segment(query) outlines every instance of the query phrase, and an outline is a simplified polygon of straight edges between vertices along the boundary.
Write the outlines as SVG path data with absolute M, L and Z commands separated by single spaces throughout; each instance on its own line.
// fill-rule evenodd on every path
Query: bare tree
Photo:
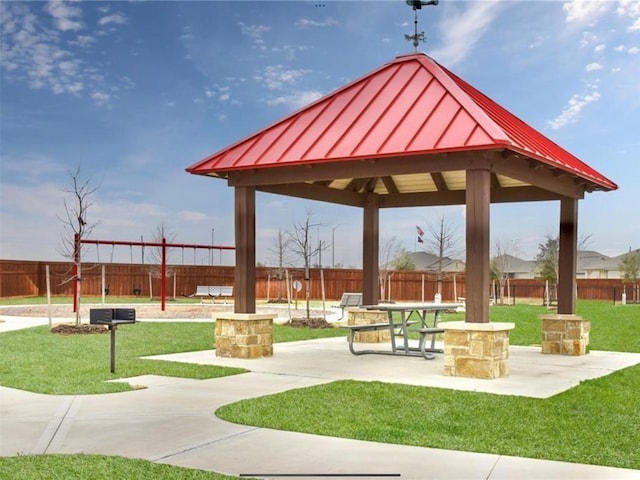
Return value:
M 309 271 L 312 258 L 327 247 L 320 242 L 315 248 L 312 244 L 311 232 L 314 227 L 318 227 L 322 224 L 312 222 L 314 212 L 310 209 L 306 209 L 306 219 L 302 222 L 294 222 L 293 230 L 288 233 L 290 247 L 292 252 L 299 257 L 303 261 L 304 269 L 306 308 L 306 319 L 310 320 L 310 275 Z
M 277 282 L 277 297 L 276 302 L 280 302 L 283 300 L 282 291 L 283 282 L 285 278 L 285 274 L 286 266 L 291 265 L 290 254 L 290 247 L 291 237 L 287 233 L 280 229 L 279 229 L 273 243 L 273 247 L 268 250 L 273 254 L 275 261 L 275 267 L 273 269 Z
M 458 236 L 457 229 L 448 221 L 444 209 L 436 222 L 427 221 L 427 232 L 426 247 L 428 252 L 434 255 L 438 258 L 437 269 L 437 293 L 442 294 L 443 271 L 444 259 L 450 255 L 453 255 L 457 248 Z
M 491 262 L 491 276 L 498 281 L 500 297 L 500 303 L 504 303 L 505 291 L 505 286 L 507 291 L 506 295 L 509 300 L 511 296 L 509 277 L 514 259 L 518 252 L 518 242 L 515 240 L 506 241 L 496 240 L 494 247 L 494 256 Z
M 72 198 L 63 200 L 64 214 L 55 216 L 63 223 L 63 231 L 61 235 L 61 244 L 56 248 L 59 253 L 73 262 L 73 272 L 68 272 L 62 283 L 76 282 L 75 297 L 75 324 L 80 326 L 81 320 L 80 313 L 81 285 L 82 278 L 81 269 L 81 253 L 82 247 L 81 240 L 89 236 L 99 222 L 89 223 L 87 217 L 88 210 L 93 204 L 90 200 L 91 196 L 98 190 L 100 184 L 93 186 L 90 178 L 86 179 L 82 177 L 80 165 L 73 171 L 67 172 L 71 180 L 70 188 L 61 190 Z
M 402 248 L 396 236 L 383 236 L 380 242 L 379 253 L 379 266 L 378 279 L 380 290 L 380 297 L 383 302 L 386 298 L 390 302 L 390 291 L 389 286 L 395 269 L 394 266 L 394 259 L 397 258 Z
M 166 223 L 164 219 L 156 228 L 152 236 L 152 243 L 162 243 L 163 239 L 168 243 L 175 243 L 176 237 L 176 233 L 171 230 Z M 155 247 L 151 247 L 149 254 L 150 258 L 150 265 L 149 270 L 154 278 L 161 278 L 162 251 L 162 247 L 157 246 Z M 166 263 L 167 265 L 171 264 L 171 255 L 174 250 L 168 247 L 166 249 Z M 171 275 L 172 271 L 169 267 L 167 267 L 166 276 Z
M 79 165 L 75 171 L 67 171 L 71 181 L 70 188 L 60 190 L 72 198 L 63 200 L 64 210 L 64 215 L 55 215 L 63 223 L 63 231 L 61 234 L 61 244 L 57 247 L 57 251 L 64 257 L 74 261 L 79 254 L 77 240 L 87 238 L 100 222 L 89 223 L 87 217 L 88 210 L 93 204 L 90 200 L 91 196 L 97 191 L 100 185 L 93 186 L 90 178 L 84 179 L 81 174 L 81 169 Z

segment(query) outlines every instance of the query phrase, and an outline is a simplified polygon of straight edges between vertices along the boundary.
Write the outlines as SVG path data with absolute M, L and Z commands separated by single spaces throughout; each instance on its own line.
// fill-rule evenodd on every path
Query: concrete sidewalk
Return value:
M 502 456 L 367 442 L 280 431 L 230 424 L 215 417 L 214 412 L 220 406 L 246 398 L 321 384 L 327 380 L 298 376 L 261 373 L 249 373 L 219 379 L 195 380 L 148 376 L 129 379 L 132 383 L 149 385 L 147 389 L 106 395 L 62 396 L 42 395 L 1 387 L 0 455 L 72 453 L 116 455 L 236 475 L 252 475 L 259 478 L 308 478 L 313 474 L 377 479 L 386 476 L 417 480 L 428 478 L 485 480 L 514 479 L 639 479 L 640 471 Z
M 640 354 L 593 352 L 583 357 L 544 356 L 535 347 L 511 347 L 511 376 L 502 379 L 480 380 L 443 377 L 440 357 L 434 361 L 376 355 L 354 356 L 349 353 L 344 337 L 276 345 L 274 357 L 256 360 L 218 359 L 212 350 L 155 357 L 167 360 L 249 367 L 252 373 L 207 380 L 184 379 L 149 375 L 121 380 L 148 387 L 140 390 L 104 395 L 62 396 L 43 395 L 0 387 L 0 455 L 71 453 L 116 455 L 236 475 L 251 475 L 258 478 L 308 478 L 312 475 L 348 478 L 457 479 L 640 479 L 640 471 L 578 464 L 359 441 L 230 424 L 217 418 L 214 411 L 221 406 L 244 399 L 327 383 L 342 378 L 428 385 L 544 398 L 576 385 L 581 379 L 598 377 L 640 362 Z

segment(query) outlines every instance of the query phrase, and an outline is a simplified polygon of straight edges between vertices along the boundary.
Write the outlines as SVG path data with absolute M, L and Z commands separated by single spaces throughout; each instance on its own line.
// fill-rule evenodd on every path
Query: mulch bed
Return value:
M 109 331 L 107 327 L 102 325 L 93 325 L 83 324 L 79 325 L 71 324 L 62 324 L 54 326 L 50 332 L 62 335 L 91 334 L 99 334 L 108 333 Z
M 295 318 L 283 324 L 286 326 L 289 326 L 295 328 L 313 328 L 317 329 L 328 328 L 334 328 L 331 324 L 327 322 L 321 317 L 312 317 L 308 319 L 306 318 Z

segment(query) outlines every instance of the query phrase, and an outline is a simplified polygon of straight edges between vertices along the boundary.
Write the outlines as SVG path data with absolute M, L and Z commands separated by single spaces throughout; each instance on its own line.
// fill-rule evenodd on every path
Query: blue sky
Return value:
M 188 175 L 184 168 L 403 54 L 414 51 L 403 35 L 413 33 L 413 11 L 401 0 L 388 1 L 118 2 L 0 2 L 2 33 L 0 136 L 0 259 L 64 260 L 57 250 L 61 243 L 63 203 L 70 179 L 68 172 L 77 168 L 99 188 L 91 198 L 88 223 L 99 222 L 91 238 L 122 240 L 150 239 L 162 222 L 179 243 L 202 243 L 233 244 L 233 192 L 224 181 Z M 588 194 L 579 206 L 580 236 L 591 236 L 587 247 L 613 256 L 640 247 L 640 156 L 640 2 L 633 0 L 607 1 L 496 1 L 474 2 L 441 0 L 440 5 L 419 11 L 419 28 L 428 38 L 419 48 L 619 185 L 618 192 Z M 361 210 L 258 193 L 258 261 L 270 263 L 277 229 L 290 230 L 311 208 L 321 241 L 335 244 L 323 254 L 323 264 L 360 265 L 361 253 Z M 491 206 L 492 242 L 517 243 L 519 256 L 532 259 L 545 236 L 557 234 L 559 202 Z M 381 211 L 382 240 L 392 238 L 411 251 L 415 246 L 415 226 L 434 222 L 444 211 L 440 207 Z M 464 249 L 464 208 L 446 208 L 447 220 L 459 232 L 459 251 Z M 87 261 L 111 260 L 111 247 L 86 250 Z M 185 263 L 209 263 L 208 252 L 185 252 Z M 131 261 L 128 248 L 115 248 L 114 261 Z M 224 253 L 215 262 L 232 263 L 232 254 Z M 182 262 L 182 252 L 175 252 L 172 259 Z

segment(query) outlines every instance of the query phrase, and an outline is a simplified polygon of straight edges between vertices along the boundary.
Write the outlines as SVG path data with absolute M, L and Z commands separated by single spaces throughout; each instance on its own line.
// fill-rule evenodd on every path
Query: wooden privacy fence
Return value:
M 0 260 L 0 298 L 38 296 L 46 295 L 46 265 L 50 267 L 52 296 L 73 296 L 72 262 L 52 262 Z M 158 297 L 160 293 L 159 266 L 153 265 L 108 263 L 104 264 L 87 263 L 82 265 L 82 294 L 88 296 L 101 296 L 103 264 L 105 275 L 105 284 L 110 296 L 129 296 Z M 168 297 L 192 295 L 198 286 L 232 286 L 234 282 L 234 266 L 220 266 L 168 265 L 166 290 Z M 393 272 L 385 285 L 384 295 L 380 300 L 403 301 L 432 301 L 438 286 L 434 272 Z M 339 300 L 344 292 L 362 292 L 362 271 L 357 269 L 323 269 L 325 299 L 333 301 Z M 578 299 L 619 300 L 625 284 L 619 279 L 577 279 Z M 267 267 L 257 267 L 256 296 L 260 299 L 287 299 L 284 271 Z M 517 301 L 532 299 L 542 302 L 545 286 L 544 281 L 528 279 L 512 279 L 510 283 L 511 297 Z M 447 274 L 441 283 L 442 301 L 453 301 L 458 297 L 465 297 L 464 274 Z M 310 297 L 316 299 L 322 298 L 321 274 L 319 269 L 310 269 Z M 291 267 L 288 271 L 290 284 L 297 280 L 304 284 L 304 269 Z M 301 291 L 292 293 L 300 300 L 305 298 L 304 285 Z M 631 299 L 632 286 L 627 284 L 627 299 Z

